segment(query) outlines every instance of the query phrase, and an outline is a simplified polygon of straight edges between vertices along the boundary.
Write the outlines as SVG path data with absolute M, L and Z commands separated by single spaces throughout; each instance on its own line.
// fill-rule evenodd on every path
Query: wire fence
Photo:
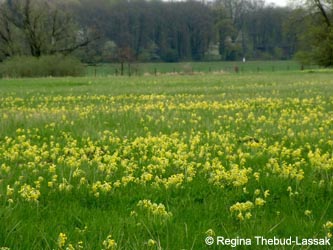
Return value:
M 156 75 L 170 74 L 179 75 L 184 74 L 188 75 L 195 74 L 205 74 L 209 73 L 213 74 L 232 73 L 238 74 L 245 73 L 249 73 L 272 72 L 313 70 L 321 68 L 315 65 L 305 66 L 293 61 L 271 61 L 265 62 L 261 61 L 259 62 L 240 63 L 230 62 L 220 62 L 180 63 L 129 63 L 122 67 L 118 64 L 113 63 L 111 64 L 107 64 L 87 65 L 86 72 L 87 76 L 103 77 L 104 76 L 131 76 Z

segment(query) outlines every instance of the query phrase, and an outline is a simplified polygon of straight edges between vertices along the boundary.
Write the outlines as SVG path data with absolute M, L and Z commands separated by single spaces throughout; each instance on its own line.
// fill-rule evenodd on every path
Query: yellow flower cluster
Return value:
M 256 198 L 255 201 L 255 205 L 258 206 L 263 206 L 266 202 L 264 199 L 260 198 Z
M 329 230 L 333 228 L 333 222 L 329 221 L 328 221 L 324 224 L 324 228 Z
M 256 189 L 254 192 L 254 202 L 249 201 L 243 202 L 238 202 L 232 205 L 229 209 L 232 214 L 236 214 L 236 218 L 241 221 L 245 219 L 249 219 L 252 217 L 251 210 L 255 208 L 255 206 L 260 207 L 264 206 L 266 202 L 267 201 L 262 198 L 258 197 L 256 197 L 260 195 L 261 191 L 260 189 Z M 264 197 L 266 198 L 270 195 L 270 191 L 265 189 L 264 193 Z M 243 190 L 245 194 L 249 194 L 248 193 L 247 189 Z M 245 212 L 245 217 L 244 215 Z
M 323 226 L 325 230 L 327 233 L 327 237 L 332 238 L 333 234 L 333 222 L 329 221 L 327 221 Z
M 308 156 L 309 160 L 311 164 L 315 169 L 327 171 L 333 170 L 333 156 L 332 154 L 327 152 L 325 153 L 321 153 L 321 150 L 317 148 L 314 152 L 311 150 L 309 151 Z
M 22 197 L 26 200 L 30 202 L 30 201 L 37 202 L 39 197 L 40 197 L 40 192 L 39 190 L 35 188 L 30 186 L 31 185 L 24 184 L 20 189 L 18 192 L 21 196 Z
M 58 248 L 61 249 L 65 246 L 67 239 L 67 237 L 65 233 L 60 233 L 58 237 L 57 244 L 58 244 Z
M 68 242 L 68 238 L 66 234 L 61 232 L 58 236 L 57 243 L 58 250 L 79 250 L 84 249 L 83 245 L 83 241 L 80 241 L 73 245 L 73 244 Z
M 99 197 L 100 194 L 100 190 L 102 193 L 106 193 L 110 192 L 112 188 L 112 184 L 109 182 L 104 181 L 104 183 L 101 183 L 101 181 L 98 181 L 92 185 L 92 191 L 94 195 L 94 196 Z
M 147 243 L 148 248 L 149 247 L 153 247 L 157 245 L 157 242 L 154 240 L 153 239 L 149 239 Z
M 312 211 L 307 209 L 307 210 L 304 211 L 304 215 L 309 217 L 310 216 L 312 215 Z
M 242 86 L 233 84 L 224 87 L 222 94 L 131 94 L 109 95 L 101 94 L 31 95 L 21 98 L 12 93 L 0 98 L 1 128 L 8 128 L 8 134 L 4 129 L 0 138 L 0 200 L 8 206 L 19 201 L 38 202 L 54 195 L 90 195 L 90 199 L 99 200 L 135 190 L 143 190 L 148 193 L 153 192 L 179 193 L 195 184 L 208 190 L 221 190 L 246 197 L 254 187 L 261 187 L 254 191 L 253 198 L 245 198 L 245 202 L 229 204 L 231 214 L 241 220 L 250 219 L 254 210 L 268 208 L 268 197 L 275 192 L 269 185 L 278 183 L 289 192 L 290 197 L 295 197 L 305 189 L 297 188 L 305 182 L 319 183 L 320 187 L 333 187 L 332 175 L 333 165 L 332 149 L 333 145 L 332 118 L 331 108 L 333 99 L 320 96 L 299 98 L 289 97 L 281 98 L 274 92 L 272 98 L 255 93 L 252 97 L 244 98 L 237 94 Z M 167 220 L 173 216 L 165 206 L 148 200 L 140 200 L 132 216 L 140 212 Z M 78 244 L 74 246 L 68 243 L 66 234 L 59 234 L 58 248 L 78 248 Z M 116 241 L 110 235 L 103 243 L 104 249 L 116 249 Z M 257 83 L 246 87 L 264 90 L 267 86 Z M 332 226 L 329 220 L 324 227 L 330 234 Z M 301 210 L 302 215 L 311 216 L 313 212 Z M 158 244 L 151 239 L 147 243 L 148 247 Z
M 112 235 L 108 235 L 106 239 L 104 240 L 102 244 L 104 248 L 101 250 L 115 250 L 117 248 L 117 244 L 115 240 L 112 237 Z
M 244 216 L 243 213 L 245 213 L 245 219 L 249 219 L 253 216 L 252 215 L 250 211 L 254 208 L 254 206 L 253 202 L 249 201 L 245 201 L 247 202 L 238 202 L 230 207 L 230 212 L 235 213 L 237 213 L 237 219 L 241 221 L 244 220 Z
M 216 236 L 216 234 L 213 229 L 209 229 L 204 233 L 208 236 Z
M 143 209 L 149 213 L 147 214 L 150 214 L 154 216 L 166 219 L 172 217 L 172 213 L 167 211 L 164 204 L 160 203 L 159 204 L 151 202 L 152 201 L 148 200 L 144 199 L 146 200 L 140 200 L 137 204 L 137 206 Z
M 168 95 L 164 94 L 122 95 L 115 96 L 101 95 L 41 95 L 22 98 L 13 96 L 1 97 L 1 108 L 6 111 L 6 122 L 13 121 L 17 122 L 28 121 L 28 129 L 17 128 L 15 136 L 5 136 L 1 141 L 1 174 L 10 177 L 12 171 L 18 171 L 22 179 L 9 179 L 3 182 L 12 188 L 10 199 L 15 200 L 15 194 L 20 190 L 14 187 L 15 182 L 20 185 L 29 185 L 35 189 L 30 199 L 38 199 L 41 192 L 58 191 L 70 191 L 87 187 L 97 199 L 101 193 L 109 193 L 114 190 L 134 184 L 154 188 L 178 189 L 198 178 L 203 177 L 210 184 L 223 188 L 227 186 L 244 187 L 253 180 L 259 182 L 268 175 L 279 178 L 295 180 L 299 182 L 306 178 L 305 168 L 309 162 L 316 171 L 331 170 L 332 158 L 329 152 L 313 148 L 305 143 L 301 147 L 285 143 L 292 138 L 304 141 L 330 130 L 331 118 L 323 111 L 326 101 L 319 96 L 311 99 L 288 98 L 284 99 L 264 97 L 260 96 L 248 99 L 227 99 L 223 93 L 219 100 L 209 99 L 207 95 L 187 94 Z M 52 133 L 64 125 L 83 124 L 90 122 L 102 123 L 101 117 L 124 117 L 129 112 L 134 115 L 143 114 L 137 120 L 139 127 L 149 129 L 141 131 L 141 135 L 126 138 L 117 129 L 113 131 L 98 131 L 94 139 L 88 136 L 77 139 L 73 133 L 62 131 L 55 138 L 52 134 L 46 138 L 41 128 L 33 128 L 35 124 L 45 123 L 44 129 Z M 253 130 L 254 136 L 238 135 L 244 123 L 259 129 Z M 276 135 L 279 140 L 271 141 L 271 137 L 265 138 L 264 128 L 269 128 L 276 124 Z M 40 183 L 41 187 L 46 183 L 47 188 L 39 188 L 33 183 L 41 176 L 47 181 Z M 165 128 L 168 133 L 151 133 L 152 128 Z M 252 164 L 255 159 L 263 159 L 261 165 L 257 166 Z M 307 125 L 309 130 L 298 130 L 294 128 Z M 190 124 L 195 125 L 195 130 L 186 131 Z M 320 143 L 328 146 L 333 143 L 328 140 Z M 119 129 L 126 129 L 126 125 L 118 124 Z M 181 132 L 176 132 L 175 125 L 179 126 Z M 314 124 L 322 124 L 317 128 Z M 256 110 L 262 110 L 259 115 Z M 12 169 L 18 163 L 18 168 Z

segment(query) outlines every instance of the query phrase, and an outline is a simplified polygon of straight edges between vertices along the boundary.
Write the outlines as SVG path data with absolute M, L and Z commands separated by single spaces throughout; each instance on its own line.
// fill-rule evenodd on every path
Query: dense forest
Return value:
M 30 55 L 36 57 L 58 53 L 74 55 L 84 62 L 91 63 L 121 61 L 163 61 L 168 62 L 198 60 L 239 60 L 245 57 L 249 59 L 290 59 L 295 56 L 305 62 L 313 62 L 327 66 L 333 65 L 333 41 L 332 1 L 311 0 L 297 7 L 280 7 L 265 4 L 262 0 L 169 1 L 146 0 L 73 0 L 69 1 L 51 0 L 0 0 L 0 62 L 15 55 Z

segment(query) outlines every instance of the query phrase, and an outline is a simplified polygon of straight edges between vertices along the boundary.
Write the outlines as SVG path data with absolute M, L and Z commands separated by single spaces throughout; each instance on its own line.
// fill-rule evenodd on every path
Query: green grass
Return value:
M 237 249 L 330 249 L 330 246 L 256 246 L 254 236 L 275 237 L 323 238 L 333 231 L 329 221 L 333 221 L 332 187 L 333 165 L 333 119 L 333 80 L 331 71 L 275 71 L 274 72 L 223 74 L 104 77 L 17 79 L 0 79 L 0 247 L 7 247 L 13 250 L 30 249 L 95 249 L 231 249 L 220 245 L 206 246 L 204 240 L 213 230 L 216 236 L 232 238 L 252 238 L 252 246 L 238 246 Z M 252 206 L 242 212 L 243 220 L 238 217 L 240 211 L 230 211 L 238 203 L 252 202 Z M 107 246 L 106 239 L 110 235 L 118 247 Z M 60 232 L 68 237 L 62 244 L 59 240 Z M 263 205 L 256 204 L 257 197 L 266 201 Z M 139 205 L 147 199 L 146 207 Z
M 302 66 L 298 63 L 294 61 L 248 61 L 245 63 L 237 61 L 233 62 L 218 61 L 214 62 L 190 62 L 168 63 L 132 63 L 131 65 L 125 64 L 124 69 L 124 75 L 128 75 L 130 71 L 130 75 L 157 74 L 182 74 L 215 73 L 227 72 L 231 73 L 235 73 L 235 67 L 238 67 L 238 73 L 257 73 L 268 72 L 301 70 Z M 87 67 L 87 76 L 101 76 L 120 75 L 120 64 L 116 64 L 103 64 L 95 66 L 91 66 Z M 304 69 L 319 68 L 315 66 L 306 66 L 308 67 L 303 67 Z

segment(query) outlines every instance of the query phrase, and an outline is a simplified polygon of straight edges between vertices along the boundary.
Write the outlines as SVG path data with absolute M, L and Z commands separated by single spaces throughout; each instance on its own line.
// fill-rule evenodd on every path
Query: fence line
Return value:
M 100 76 L 122 76 L 120 75 L 129 76 L 156 75 L 167 74 L 188 74 L 219 73 L 233 73 L 237 74 L 242 73 L 249 73 L 272 72 L 294 71 L 298 71 L 316 69 L 321 68 L 317 66 L 308 66 L 293 64 L 291 65 L 287 63 L 286 65 L 260 65 L 241 63 L 243 64 L 237 64 L 223 65 L 220 67 L 217 65 L 214 66 L 194 65 L 187 64 L 170 67 L 169 68 L 162 64 L 158 66 L 152 67 L 141 67 L 145 64 L 129 64 L 127 65 L 121 75 L 120 67 L 119 65 L 113 64 L 87 65 L 87 71 L 86 75 L 89 76 L 99 77 Z

